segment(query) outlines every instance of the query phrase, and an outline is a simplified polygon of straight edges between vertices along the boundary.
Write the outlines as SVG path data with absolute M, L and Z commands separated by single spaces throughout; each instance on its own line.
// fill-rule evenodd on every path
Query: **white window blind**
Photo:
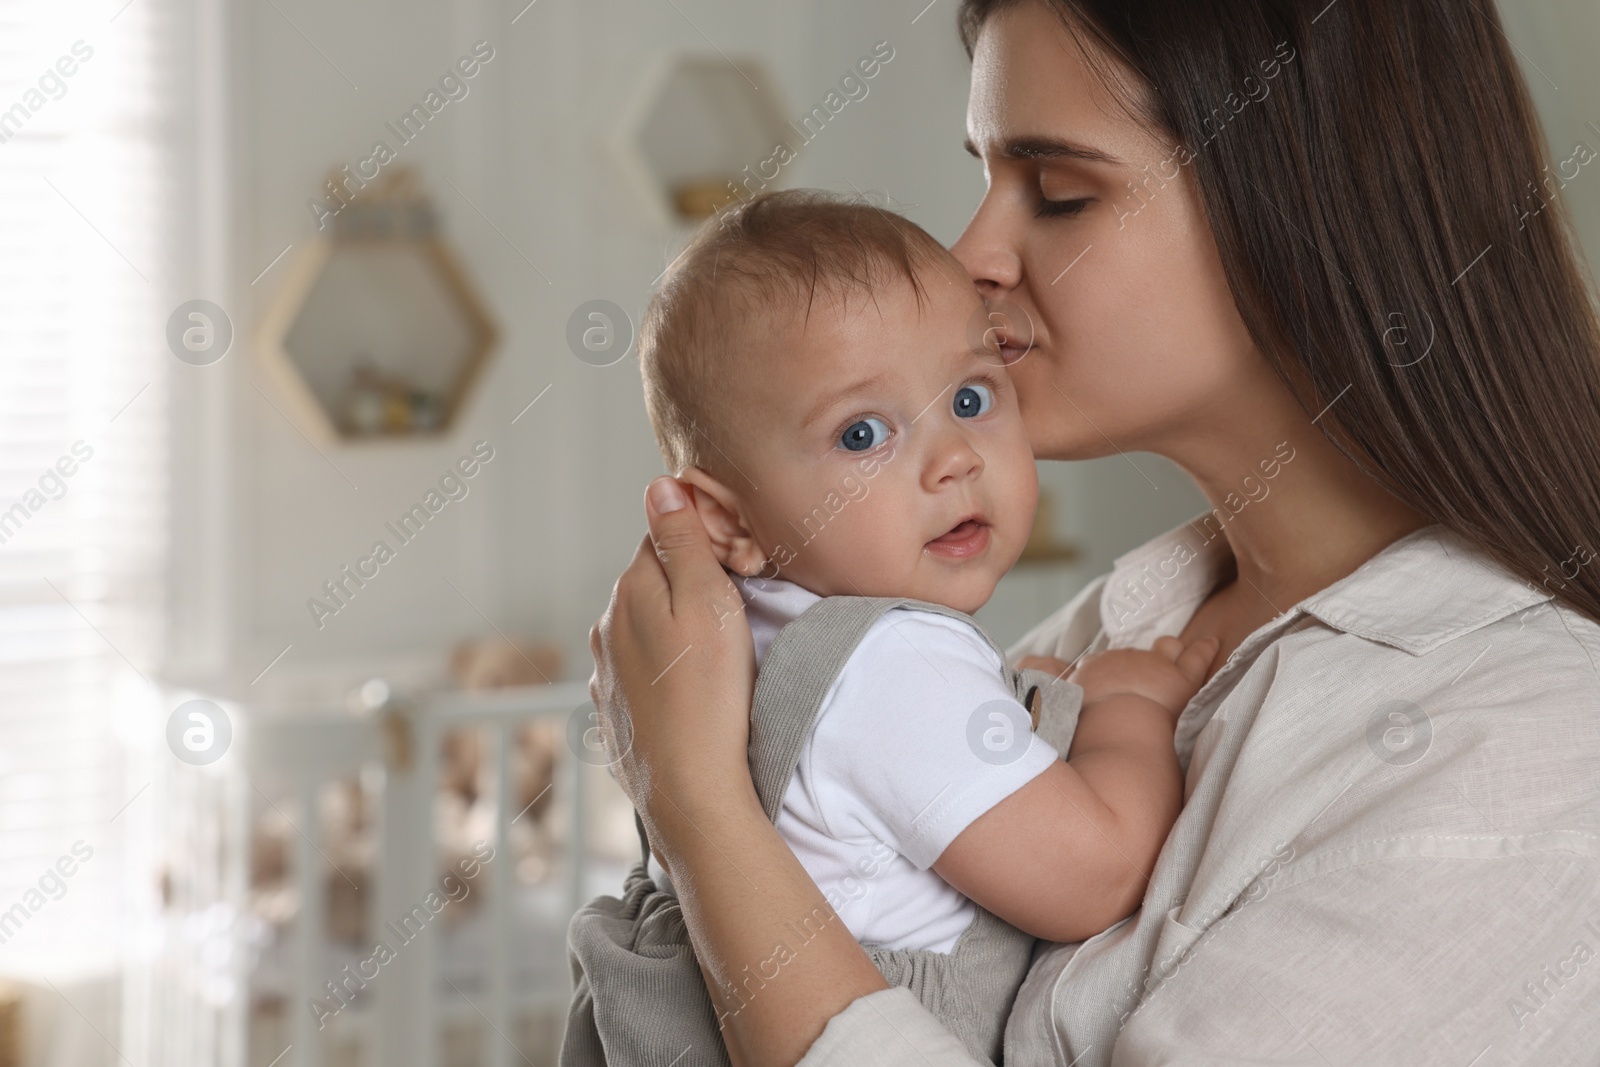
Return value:
M 0 0 L 0 974 L 67 979 L 109 971 L 117 960 L 123 879 L 120 811 L 142 787 L 125 772 L 121 744 L 134 722 L 148 723 L 160 696 L 152 686 L 163 644 L 161 598 L 166 499 L 167 355 L 161 306 L 160 83 L 153 44 L 160 7 L 145 0 L 84 3 L 56 0 Z

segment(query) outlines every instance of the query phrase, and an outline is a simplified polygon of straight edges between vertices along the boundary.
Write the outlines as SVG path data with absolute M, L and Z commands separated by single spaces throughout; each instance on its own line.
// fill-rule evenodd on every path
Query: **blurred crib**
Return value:
M 127 1018 L 149 1020 L 149 1032 L 128 1037 L 163 1067 L 545 1066 L 555 1059 L 571 985 L 565 954 L 565 927 L 573 910 L 595 893 L 617 893 L 637 845 L 627 804 L 602 761 L 583 684 L 564 683 L 473 694 L 445 692 L 408 702 L 379 698 L 359 717 L 340 705 L 289 714 L 236 713 L 233 767 L 220 770 L 158 759 L 155 784 L 166 851 L 159 918 L 153 921 L 148 969 L 127 989 Z

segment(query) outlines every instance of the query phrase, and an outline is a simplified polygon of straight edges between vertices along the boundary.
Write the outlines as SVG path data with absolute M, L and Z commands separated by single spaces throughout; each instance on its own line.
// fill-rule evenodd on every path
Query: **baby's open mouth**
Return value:
M 953 558 L 961 558 L 981 553 L 989 544 L 990 526 L 982 517 L 974 516 L 962 520 L 945 533 L 926 543 L 925 548 L 937 555 Z

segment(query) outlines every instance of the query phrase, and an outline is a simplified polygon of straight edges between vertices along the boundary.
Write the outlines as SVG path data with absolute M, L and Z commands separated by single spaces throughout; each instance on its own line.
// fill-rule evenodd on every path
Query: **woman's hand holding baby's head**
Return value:
M 751 633 L 743 617 L 743 601 L 716 558 L 707 533 L 681 482 L 661 477 L 649 486 L 647 512 L 649 531 L 614 588 L 608 610 L 589 636 L 595 667 L 589 688 L 615 776 L 644 818 L 653 842 L 670 858 L 671 850 L 655 832 L 658 819 L 690 816 L 702 803 L 718 807 L 723 789 L 752 790 L 746 763 L 749 711 L 755 672 Z
M 1215 637 L 1207 637 L 1186 644 L 1177 637 L 1160 637 L 1151 650 L 1113 649 L 1084 657 L 1068 679 L 1084 689 L 1084 703 L 1119 695 L 1134 695 L 1153 701 L 1177 717 L 1204 683 L 1220 645 Z

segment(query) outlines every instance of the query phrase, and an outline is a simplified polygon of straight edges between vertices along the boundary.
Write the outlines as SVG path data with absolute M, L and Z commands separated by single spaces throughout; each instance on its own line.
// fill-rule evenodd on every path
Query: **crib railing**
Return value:
M 352 1010 L 334 1022 L 362 1048 L 358 1062 L 386 1067 L 442 1064 L 441 1019 L 468 1017 L 482 1022 L 478 1062 L 493 1067 L 547 1062 L 517 1046 L 517 1012 L 527 1006 L 514 988 L 513 973 L 519 947 L 513 937 L 516 878 L 510 828 L 517 818 L 512 760 L 517 731 L 536 719 L 552 722 L 560 739 L 589 697 L 583 684 L 569 683 L 475 695 L 442 693 L 413 703 L 391 702 L 360 718 L 339 707 L 319 713 L 256 718 L 245 711 L 236 733 L 240 759 L 227 787 L 212 787 L 230 808 L 232 835 L 249 834 L 244 805 L 293 797 L 291 876 L 299 903 L 289 933 L 286 1041 L 273 1067 L 326 1067 L 328 1044 L 314 1001 L 328 1003 L 336 987 L 352 998 Z M 483 845 L 494 850 L 469 889 L 482 893 L 489 935 L 477 984 L 466 990 L 441 973 L 437 923 L 400 944 L 418 907 L 440 890 L 434 815 L 444 734 L 465 727 L 487 735 L 485 757 L 493 768 L 494 824 Z M 317 814 L 322 789 L 359 774 L 376 815 L 365 924 L 368 939 L 394 943 L 376 978 L 333 971 L 327 947 L 327 880 L 333 869 Z M 204 1034 L 159 1034 L 149 1047 L 192 1050 L 161 1061 L 263 1067 L 267 1061 L 245 1063 L 247 1041 L 231 1029 L 249 1025 L 240 1003 L 208 1011 L 171 985 L 175 968 L 169 964 L 155 982 L 164 980 L 162 1025 L 203 1029 Z M 591 826 L 583 779 L 606 771 L 589 755 L 561 745 L 555 765 L 553 812 L 565 813 L 562 893 L 568 915 L 583 903 Z M 231 847 L 210 848 L 206 859 L 240 866 L 206 882 L 225 888 L 232 916 L 244 915 L 249 842 L 235 841 Z M 174 798 L 199 795 L 181 785 L 165 791 Z M 248 998 L 250 974 L 238 973 L 239 993 Z M 171 773 L 186 781 L 197 769 L 177 765 Z M 551 1004 L 565 999 L 564 989 L 543 991 Z M 268 797 L 260 782 L 277 783 L 276 797 Z M 251 784 L 237 789 L 241 774 Z

